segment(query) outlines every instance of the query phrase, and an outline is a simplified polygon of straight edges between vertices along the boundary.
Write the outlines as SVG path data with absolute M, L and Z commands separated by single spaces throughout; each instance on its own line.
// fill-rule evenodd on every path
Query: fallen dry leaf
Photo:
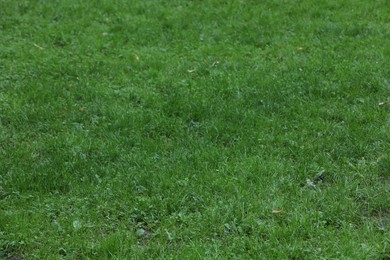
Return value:
M 281 210 L 272 210 L 272 213 L 275 214 L 279 214 L 283 211 Z

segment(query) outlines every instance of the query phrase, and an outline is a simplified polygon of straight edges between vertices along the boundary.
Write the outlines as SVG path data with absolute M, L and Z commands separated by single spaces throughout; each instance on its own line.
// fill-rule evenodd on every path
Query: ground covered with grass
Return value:
M 386 259 L 390 257 L 389 215 L 390 153 L 390 4 L 385 0 L 308 1 L 222 1 L 157 1 L 80 1 L 21 1 L 1 0 L 0 5 L 0 258 L 23 259 L 188 258 L 264 258 L 317 259 L 321 258 Z

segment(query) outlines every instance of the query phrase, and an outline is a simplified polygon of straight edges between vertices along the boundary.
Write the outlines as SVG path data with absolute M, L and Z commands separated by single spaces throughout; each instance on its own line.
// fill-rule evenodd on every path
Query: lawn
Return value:
M 390 259 L 390 4 L 388 0 L 352 0 L 338 1 L 282 0 L 246 1 L 208 0 L 89 1 L 73 0 L 0 0 L 0 259 L 202 259 Z

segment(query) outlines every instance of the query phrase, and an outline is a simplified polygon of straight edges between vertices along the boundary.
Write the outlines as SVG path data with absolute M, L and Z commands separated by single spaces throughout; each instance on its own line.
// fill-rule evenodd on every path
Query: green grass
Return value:
M 390 3 L 386 0 L 302 1 L 225 1 L 221 0 L 199 1 L 124 1 L 38 0 L 24 1 L 0 0 L 0 259 L 110 259 L 156 258 L 193 259 L 203 258 L 280 259 L 388 259 L 390 255 L 390 195 Z M 273 214 L 272 210 L 282 210 L 281 214 Z

